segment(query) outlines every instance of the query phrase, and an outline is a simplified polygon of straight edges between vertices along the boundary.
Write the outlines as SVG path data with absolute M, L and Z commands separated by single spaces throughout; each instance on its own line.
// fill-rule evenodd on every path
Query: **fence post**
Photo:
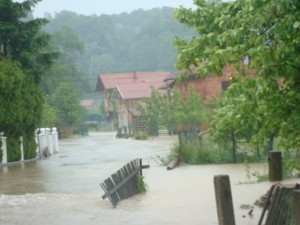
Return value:
M 20 136 L 20 145 L 21 157 L 20 161 L 24 161 L 24 149 L 23 142 L 23 138 L 24 137 Z
M 282 155 L 280 151 L 270 151 L 268 155 L 269 167 L 269 181 L 282 181 Z
M 299 190 L 294 190 L 294 201 L 295 211 L 295 215 L 296 225 L 300 225 L 300 190 L 298 189 Z
M 59 152 L 58 139 L 58 134 L 57 129 L 58 128 L 54 127 L 52 129 L 52 137 L 53 147 L 54 153 L 58 153 Z
M 217 210 L 219 225 L 235 225 L 234 211 L 230 184 L 230 180 L 228 175 L 216 175 L 218 176 L 214 176 L 214 180 L 215 194 L 216 200 Z
M 38 137 L 38 133 L 39 129 L 36 129 L 34 133 L 35 140 L 36 146 L 36 151 L 37 157 L 36 155 L 37 159 L 39 156 L 39 152 Z
M 47 146 L 51 155 L 53 155 L 53 148 L 52 135 L 51 130 L 50 128 L 46 128 L 46 140 Z
M 40 158 L 43 158 L 43 151 L 44 151 L 46 147 L 46 143 L 45 130 L 44 128 L 40 128 L 39 131 L 40 131 L 38 135 L 36 136 L 38 136 L 39 152 Z
M 1 146 L 2 152 L 2 164 L 6 164 L 7 162 L 7 148 L 6 141 L 7 137 L 1 135 L 4 135 L 2 134 L 4 133 L 0 134 L 0 140 L 2 143 L 2 148 Z

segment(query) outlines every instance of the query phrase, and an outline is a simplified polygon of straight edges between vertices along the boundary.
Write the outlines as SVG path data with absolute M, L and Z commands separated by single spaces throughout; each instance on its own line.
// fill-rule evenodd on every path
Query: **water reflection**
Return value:
M 13 195 L 18 194 L 35 193 L 44 192 L 45 188 L 43 183 L 41 180 L 41 175 L 38 171 L 38 167 L 39 161 L 32 161 L 27 163 L 23 163 L 11 166 L 1 168 L 0 178 L 1 182 L 0 193 L 5 194 L 11 194 Z

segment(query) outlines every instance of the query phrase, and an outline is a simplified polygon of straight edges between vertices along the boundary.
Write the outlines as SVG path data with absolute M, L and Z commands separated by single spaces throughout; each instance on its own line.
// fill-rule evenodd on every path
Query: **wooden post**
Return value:
M 277 151 L 270 151 L 268 156 L 269 166 L 269 181 L 282 181 L 282 156 L 281 152 Z
M 294 201 L 295 211 L 295 215 L 296 225 L 300 225 L 300 190 L 295 190 L 294 193 Z
M 214 180 L 215 192 L 217 209 L 219 225 L 235 225 L 234 211 L 230 184 L 230 180 L 228 175 L 216 175 L 218 176 L 214 176 Z
M 141 176 L 143 176 L 142 167 L 143 166 L 142 163 L 142 159 L 139 159 L 140 175 Z

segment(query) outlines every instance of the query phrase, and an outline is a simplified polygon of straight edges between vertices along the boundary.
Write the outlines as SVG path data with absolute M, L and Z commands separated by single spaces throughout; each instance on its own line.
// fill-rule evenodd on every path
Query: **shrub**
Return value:
M 136 132 L 134 136 L 136 140 L 147 140 L 148 138 L 148 134 L 147 133 L 143 131 L 138 131 L 140 132 Z
M 137 176 L 137 188 L 139 193 L 141 193 L 146 192 L 147 188 L 147 185 L 144 180 L 144 176 L 138 175 Z
M 158 155 L 157 155 L 155 159 L 158 163 L 159 165 L 166 166 L 175 158 L 179 156 L 179 145 L 177 144 L 172 147 L 170 152 L 169 153 L 166 157 L 162 157 Z

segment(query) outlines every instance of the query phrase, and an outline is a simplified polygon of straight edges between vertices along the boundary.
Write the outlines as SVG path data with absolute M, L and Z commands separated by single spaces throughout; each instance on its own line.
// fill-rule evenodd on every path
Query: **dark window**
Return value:
M 227 90 L 228 86 L 229 88 L 230 82 L 228 81 L 222 81 L 221 86 L 222 84 L 222 90 Z

